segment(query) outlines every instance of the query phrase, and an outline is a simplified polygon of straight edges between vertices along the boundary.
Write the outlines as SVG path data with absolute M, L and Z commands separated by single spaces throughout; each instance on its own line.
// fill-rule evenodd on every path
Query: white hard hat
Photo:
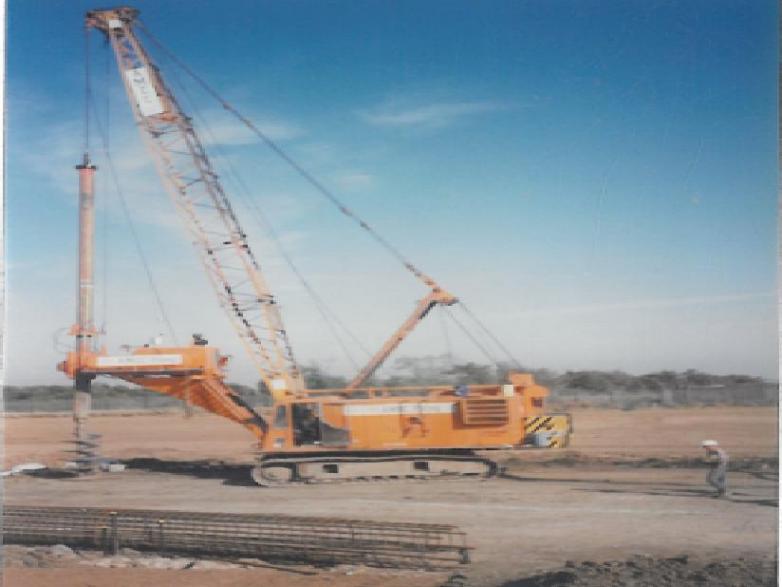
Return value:
M 705 440 L 703 441 L 702 442 L 702 446 L 703 448 L 712 447 L 717 447 L 719 443 L 715 440 Z

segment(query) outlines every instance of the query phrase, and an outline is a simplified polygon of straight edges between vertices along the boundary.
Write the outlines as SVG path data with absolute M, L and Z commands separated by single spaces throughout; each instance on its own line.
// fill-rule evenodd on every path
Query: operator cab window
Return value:
M 321 421 L 318 414 L 318 405 L 314 403 L 297 403 L 292 406 L 294 437 L 294 444 L 298 446 L 318 444 L 321 440 Z
M 274 428 L 287 428 L 287 411 L 286 406 L 278 406 L 275 413 L 274 424 Z

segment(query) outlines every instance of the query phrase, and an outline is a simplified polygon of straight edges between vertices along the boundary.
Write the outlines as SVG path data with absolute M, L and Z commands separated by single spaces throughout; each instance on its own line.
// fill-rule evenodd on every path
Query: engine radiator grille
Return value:
M 502 398 L 467 398 L 460 401 L 460 413 L 462 424 L 470 426 L 503 426 L 509 423 L 509 413 L 507 400 Z

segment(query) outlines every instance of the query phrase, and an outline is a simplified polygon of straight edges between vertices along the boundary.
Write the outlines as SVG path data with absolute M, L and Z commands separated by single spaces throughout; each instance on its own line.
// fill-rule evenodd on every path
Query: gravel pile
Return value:
M 561 569 L 504 583 L 501 587 L 663 587 L 777 587 L 777 562 L 770 559 L 742 559 L 705 563 L 690 561 L 687 556 L 660 559 L 644 556 L 637 556 L 625 561 L 600 562 L 588 561 L 577 563 L 570 561 Z
M 36 546 L 4 545 L 2 549 L 5 567 L 48 568 L 72 567 L 76 565 L 103 568 L 140 568 L 181 570 L 188 569 L 227 569 L 258 565 L 260 561 L 241 559 L 235 562 L 203 560 L 188 557 L 168 556 L 159 556 L 149 553 L 141 553 L 131 548 L 122 548 L 117 555 L 106 555 L 100 551 L 73 549 L 61 544 L 51 546 Z

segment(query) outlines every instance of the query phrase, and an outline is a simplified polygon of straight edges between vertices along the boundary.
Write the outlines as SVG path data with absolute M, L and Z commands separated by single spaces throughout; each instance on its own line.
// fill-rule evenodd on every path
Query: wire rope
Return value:
M 103 153 L 108 165 L 113 185 L 121 203 L 121 207 L 126 220 L 137 252 L 141 260 L 148 283 L 159 311 L 161 320 L 164 324 L 171 338 L 178 347 L 178 338 L 166 311 L 159 291 L 155 283 L 148 260 L 145 254 L 134 222 L 131 215 L 127 200 L 121 186 L 114 162 L 108 147 L 108 141 L 96 112 L 95 120 L 98 132 L 101 138 Z
M 496 368 L 500 365 L 489 352 L 450 311 L 448 307 L 443 307 L 447 314 L 462 331 L 490 361 Z
M 446 350 L 446 359 L 450 368 L 453 368 L 454 364 L 452 347 L 450 338 L 447 327 L 446 318 L 445 307 L 441 306 L 438 313 L 442 331 L 445 342 Z
M 430 287 L 436 287 L 436 283 L 408 260 L 399 249 L 394 246 L 365 221 L 344 204 L 335 194 L 301 165 L 280 146 L 226 100 L 209 84 L 154 36 L 140 20 L 139 27 L 154 45 L 189 76 L 208 94 L 259 138 L 269 149 L 284 161 L 318 192 L 332 203 L 343 214 L 355 222 L 404 266 L 410 272 Z M 519 362 L 508 350 L 464 304 L 460 302 L 464 310 L 506 355 L 518 366 Z M 500 366 L 476 339 L 449 311 L 448 314 L 467 335 L 495 365 Z
M 90 126 L 89 121 L 90 117 L 91 97 L 91 85 L 90 78 L 91 74 L 90 59 L 90 28 L 85 26 L 84 33 L 84 51 L 85 55 L 84 64 L 84 81 L 85 85 L 84 89 L 85 93 L 84 100 L 84 123 L 83 152 L 86 160 L 89 150 Z
M 107 330 L 108 314 L 108 301 L 110 254 L 108 231 L 109 207 L 110 201 L 107 199 L 103 199 L 101 237 L 102 235 L 102 273 L 101 306 L 102 315 L 100 332 L 104 336 Z M 106 147 L 110 152 L 110 136 L 111 132 L 110 117 L 110 56 L 108 51 L 105 51 L 104 77 L 103 86 L 105 97 L 105 113 Z
M 510 360 L 517 368 L 521 369 L 522 367 L 521 363 L 517 360 L 504 344 L 487 328 L 484 323 L 480 321 L 474 313 L 470 311 L 468 307 L 463 302 L 459 302 L 462 309 L 479 327 L 494 343 Z
M 220 145 L 208 122 L 201 112 L 184 84 L 175 73 L 171 75 L 177 84 L 192 111 L 212 143 L 212 152 L 216 154 L 218 160 L 224 164 L 227 171 L 243 201 L 252 214 L 254 219 L 263 232 L 267 233 L 290 270 L 294 274 L 313 301 L 316 308 L 348 361 L 356 369 L 360 368 L 333 324 L 340 327 L 367 356 L 371 356 L 370 352 L 317 293 L 300 271 L 287 251 L 272 224 L 257 204 L 248 186 Z
M 434 286 L 435 282 L 415 266 L 395 247 L 366 222 L 345 205 L 337 196 L 294 159 L 273 140 L 221 96 L 217 91 L 167 48 L 139 21 L 140 28 L 153 43 L 210 95 L 226 110 L 233 115 L 265 143 L 267 147 L 291 167 L 318 192 L 338 208 L 340 212 L 354 221 L 370 235 L 408 270 L 430 287 Z

